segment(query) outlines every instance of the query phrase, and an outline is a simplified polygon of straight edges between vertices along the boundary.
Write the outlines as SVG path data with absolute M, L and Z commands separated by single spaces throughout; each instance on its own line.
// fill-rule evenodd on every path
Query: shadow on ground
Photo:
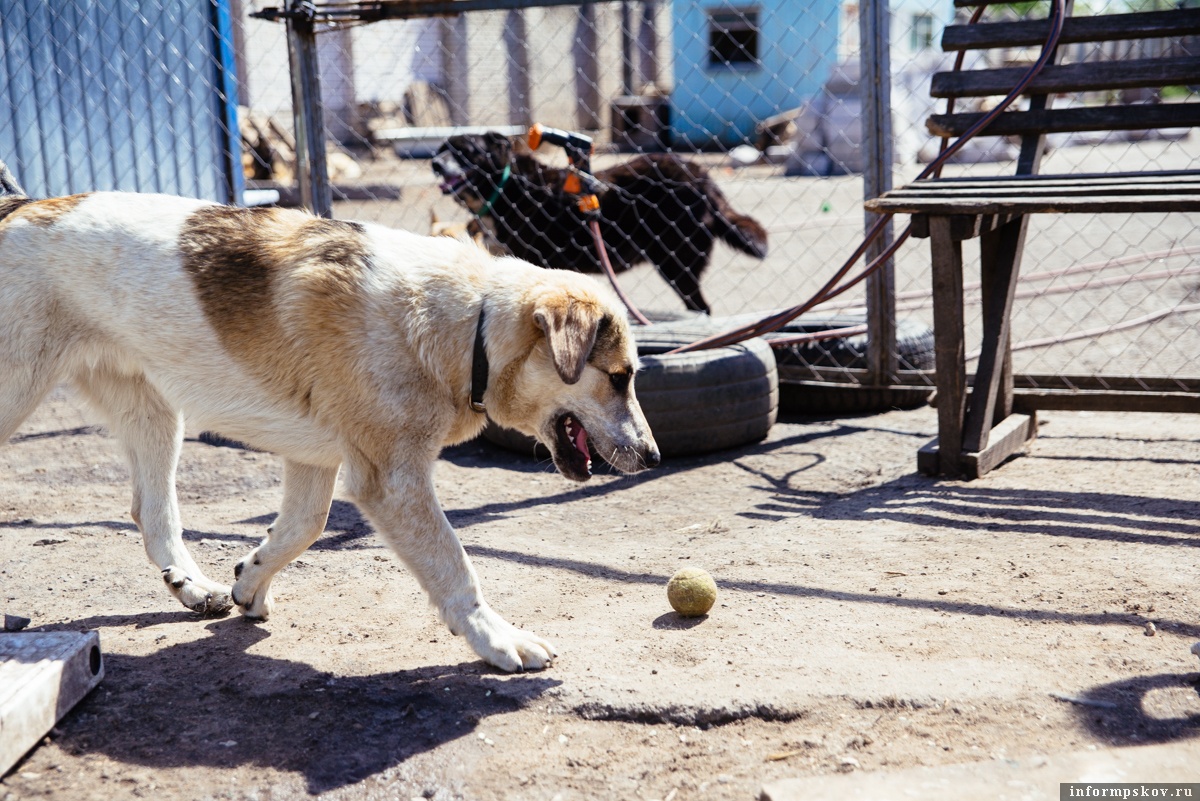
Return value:
M 1167 674 L 1134 677 L 1092 688 L 1078 698 L 1071 700 L 1078 722 L 1096 737 L 1113 745 L 1131 745 L 1166 742 L 1200 736 L 1200 713 L 1196 713 L 1196 696 L 1200 695 L 1200 674 Z
M 73 754 L 101 753 L 119 762 L 154 768 L 197 766 L 229 768 L 250 764 L 303 775 L 312 794 L 352 784 L 446 743 L 471 734 L 484 718 L 521 709 L 561 682 L 532 675 L 501 678 L 482 662 L 439 666 L 367 676 L 333 677 L 305 664 L 247 653 L 252 645 L 270 636 L 267 630 L 235 617 L 207 624 L 211 636 L 195 642 L 172 645 L 145 657 L 108 654 L 104 683 L 59 724 L 59 746 Z M 74 630 L 133 625 L 143 629 L 195 617 L 182 613 L 92 617 L 54 628 Z

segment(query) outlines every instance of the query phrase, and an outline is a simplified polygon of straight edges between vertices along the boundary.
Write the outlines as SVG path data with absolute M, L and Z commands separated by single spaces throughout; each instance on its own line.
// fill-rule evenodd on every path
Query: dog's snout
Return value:
M 644 457 L 644 462 L 647 468 L 653 468 L 659 466 L 661 463 L 661 456 L 660 452 L 656 446 L 653 446 L 648 449 Z
M 451 177 L 461 174 L 462 170 L 454 156 L 448 151 L 444 151 L 437 154 L 431 161 L 431 167 L 436 174 L 442 177 Z

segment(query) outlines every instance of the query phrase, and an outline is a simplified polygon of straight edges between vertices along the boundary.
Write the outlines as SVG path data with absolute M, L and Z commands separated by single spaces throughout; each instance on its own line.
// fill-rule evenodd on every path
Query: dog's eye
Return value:
M 613 387 L 619 394 L 623 394 L 627 392 L 632 376 L 627 372 L 621 373 L 609 373 L 610 381 Z

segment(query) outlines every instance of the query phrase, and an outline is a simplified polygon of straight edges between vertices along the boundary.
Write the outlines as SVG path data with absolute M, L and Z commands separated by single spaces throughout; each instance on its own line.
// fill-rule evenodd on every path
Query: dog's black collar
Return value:
M 490 215 L 492 208 L 501 195 L 503 188 L 510 178 L 512 174 L 511 165 L 506 165 L 503 171 L 500 181 L 491 195 L 480 209 L 475 215 L 480 218 Z
M 478 318 L 474 342 L 471 383 L 470 390 L 470 408 L 477 413 L 485 413 L 486 409 L 483 402 L 483 396 L 488 386 L 489 374 L 489 368 L 484 343 L 484 309 L 481 303 L 480 312 Z

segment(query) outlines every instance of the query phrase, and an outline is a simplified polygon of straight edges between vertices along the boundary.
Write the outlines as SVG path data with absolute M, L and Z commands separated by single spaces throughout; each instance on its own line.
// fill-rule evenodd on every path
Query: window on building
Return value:
M 934 48 L 934 17 L 929 14 L 915 14 L 912 19 L 911 29 L 911 50 L 920 51 Z
M 727 8 L 717 11 L 710 11 L 708 17 L 709 67 L 721 67 L 752 65 L 759 65 L 759 10 L 752 8 Z

